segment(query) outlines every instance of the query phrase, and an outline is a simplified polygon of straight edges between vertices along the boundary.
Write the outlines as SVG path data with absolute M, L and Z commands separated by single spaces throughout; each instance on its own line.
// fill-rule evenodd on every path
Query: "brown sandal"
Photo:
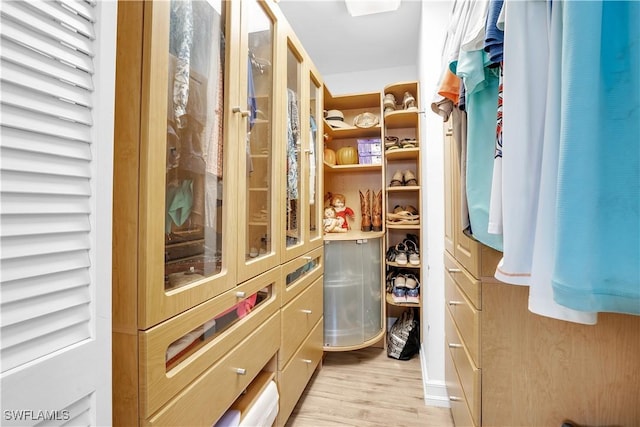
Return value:
M 403 174 L 401 171 L 396 171 L 391 180 L 389 186 L 392 187 L 399 186 L 403 186 L 404 181 Z
M 417 186 L 418 184 L 417 180 L 415 176 L 412 171 L 408 170 L 407 170 L 403 172 L 403 181 L 405 186 Z

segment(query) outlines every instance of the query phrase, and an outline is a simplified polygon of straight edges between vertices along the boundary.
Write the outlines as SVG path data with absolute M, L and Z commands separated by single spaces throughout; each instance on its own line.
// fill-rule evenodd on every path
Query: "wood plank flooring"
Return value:
M 316 371 L 287 422 L 286 427 L 312 427 L 335 426 L 371 427 L 375 426 L 412 427 L 454 427 L 449 408 L 427 407 L 424 402 L 422 378 L 419 355 L 414 356 L 410 361 L 398 361 L 387 357 L 384 349 L 371 347 L 349 352 L 327 352 L 321 369 Z

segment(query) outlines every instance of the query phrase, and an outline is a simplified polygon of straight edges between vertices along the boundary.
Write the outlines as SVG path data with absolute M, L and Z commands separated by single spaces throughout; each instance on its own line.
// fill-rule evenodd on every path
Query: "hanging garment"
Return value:
M 185 116 L 187 113 L 187 106 L 189 95 L 189 83 L 190 73 L 191 51 L 193 43 L 193 13 L 191 1 L 171 1 L 170 29 L 171 51 L 175 52 L 177 59 L 173 83 L 173 111 L 174 119 L 179 129 L 186 126 Z
M 486 68 L 490 64 L 486 51 L 461 51 L 456 70 L 456 74 L 463 79 L 466 90 L 467 130 L 467 148 L 466 189 L 471 229 L 473 236 L 482 243 L 497 250 L 502 251 L 502 236 L 488 234 L 488 227 L 489 205 L 491 189 L 495 143 L 496 128 L 495 124 L 499 77 L 496 69 Z
M 317 125 L 314 117 L 310 114 L 310 134 L 309 157 L 310 172 L 309 183 L 309 204 L 315 204 L 316 180 L 316 145 Z
M 501 205 L 497 213 L 504 242 L 504 254 L 494 277 L 504 282 L 522 285 L 530 285 L 533 252 L 540 185 L 540 172 L 544 135 L 548 69 L 549 65 L 548 24 L 547 4 L 545 0 L 522 2 L 506 2 L 504 54 L 505 61 L 504 92 L 504 103 L 502 135 L 505 144 L 502 148 L 502 175 L 497 177 L 501 190 Z
M 193 204 L 193 195 L 192 180 L 185 179 L 180 184 L 173 186 L 168 186 L 166 194 L 166 209 L 165 232 L 170 234 L 172 227 L 172 223 L 178 226 L 182 226 L 190 216 Z
M 538 206 L 537 210 L 533 254 L 530 282 L 528 307 L 531 312 L 552 318 L 586 324 L 595 324 L 597 320 L 597 313 L 577 311 L 563 306 L 555 302 L 552 287 L 552 277 L 555 249 L 556 219 L 555 215 L 556 207 L 558 166 L 560 131 L 560 118 L 559 109 L 562 89 L 561 76 L 562 46 L 561 47 L 562 6 L 559 2 L 553 5 L 553 12 L 550 20 L 549 41 L 548 82 L 546 94 L 545 123 L 541 163 Z
M 502 212 L 502 189 L 503 162 L 502 155 L 503 131 L 503 75 L 504 68 L 500 64 L 499 71 L 500 75 L 499 79 L 497 111 L 496 130 L 495 149 L 491 191 L 489 212 L 488 233 L 495 234 L 501 235 L 503 233 Z
M 488 8 L 485 30 L 486 31 L 485 36 L 484 49 L 488 54 L 488 63 L 495 65 L 500 64 L 503 60 L 503 47 L 504 33 L 497 25 L 499 16 L 502 10 L 503 4 L 503 0 L 490 0 Z
M 558 167 L 558 190 L 556 247 L 553 280 L 554 295 L 558 303 L 577 310 L 627 313 L 640 315 L 640 35 L 640 2 L 634 1 L 563 2 L 562 57 L 562 72 L 560 153 Z
M 299 148 L 300 126 L 300 120 L 297 97 L 296 93 L 290 89 L 287 89 L 288 100 L 287 131 L 287 200 L 297 200 L 299 196 L 298 193 L 298 184 L 299 180 L 298 171 L 298 158 Z
M 454 108 L 452 114 L 453 119 L 452 133 L 459 155 L 459 169 L 460 173 L 459 186 L 459 214 L 461 231 L 467 230 L 470 226 L 469 213 L 467 201 L 466 179 L 467 161 L 467 116 L 466 112 L 458 108 Z

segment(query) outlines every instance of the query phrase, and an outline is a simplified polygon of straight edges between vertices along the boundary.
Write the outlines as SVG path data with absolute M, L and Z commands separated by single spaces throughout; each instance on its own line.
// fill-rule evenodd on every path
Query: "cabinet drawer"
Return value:
M 140 394 L 141 416 L 147 418 L 239 343 L 280 308 L 280 290 L 282 283 L 281 271 L 279 267 L 252 279 L 214 298 L 139 334 L 140 356 Z M 170 345 L 189 336 L 190 345 L 181 351 L 182 357 L 174 356 L 175 363 L 167 363 L 167 351 Z M 237 305 L 253 299 L 249 297 L 259 292 L 267 298 L 261 301 L 255 299 L 255 306 L 249 312 Z
M 324 264 L 324 247 L 319 247 L 287 263 L 282 266 L 282 272 L 284 280 L 284 285 L 281 300 L 282 307 L 298 295 L 319 277 L 323 274 Z
M 283 426 L 289 416 L 321 359 L 323 352 L 323 321 L 321 318 L 308 337 L 293 356 L 290 361 L 280 373 L 278 382 L 280 391 L 280 412 L 278 417 L 282 422 L 278 424 Z
M 477 310 L 460 290 L 450 273 L 445 273 L 445 302 L 459 332 L 463 341 L 476 365 L 480 366 L 479 351 L 480 347 L 481 313 Z
M 450 275 L 467 297 L 478 310 L 482 310 L 481 289 L 481 282 L 473 276 L 459 263 L 449 253 L 445 252 L 444 257 L 445 270 Z
M 455 365 L 451 354 L 449 350 L 445 348 L 445 380 L 449 397 L 451 411 L 454 421 L 455 427 L 465 427 L 470 426 L 474 427 L 478 425 L 474 423 L 465 397 L 462 391 Z
M 278 350 L 279 343 L 280 315 L 278 311 L 216 364 L 212 366 L 183 390 L 172 400 L 143 423 L 149 426 L 211 426 L 227 409 L 261 371 Z
M 278 365 L 281 370 L 290 358 L 322 316 L 323 312 L 323 286 L 322 276 L 311 285 L 282 309 L 282 341 L 279 353 Z
M 461 388 L 471 413 L 473 419 L 476 424 L 480 424 L 481 400 L 481 370 L 477 368 L 471 359 L 466 347 L 460 338 L 459 334 L 449 311 L 446 309 L 445 322 L 445 334 L 446 344 L 455 366 Z

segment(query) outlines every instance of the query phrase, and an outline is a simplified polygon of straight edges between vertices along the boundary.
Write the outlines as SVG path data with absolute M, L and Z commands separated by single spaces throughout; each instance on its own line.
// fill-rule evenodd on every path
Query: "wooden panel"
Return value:
M 320 319 L 308 337 L 291 359 L 289 363 L 279 375 L 280 403 L 278 418 L 278 425 L 284 425 L 308 382 L 319 363 L 323 353 L 322 347 L 323 335 L 323 320 Z
M 445 348 L 445 378 L 450 404 L 452 417 L 456 426 L 476 426 L 472 419 L 471 414 L 462 390 L 454 362 L 451 354 L 449 350 Z
M 113 408 L 112 414 L 114 426 L 134 426 L 138 424 L 139 414 L 139 397 L 138 392 L 139 388 L 138 379 L 138 341 L 137 332 L 130 334 L 113 332 L 112 337 L 112 358 Z
M 528 311 L 528 288 L 510 285 L 484 283 L 483 288 L 483 328 L 482 345 L 483 393 L 482 397 L 483 423 L 487 425 L 530 425 L 543 426 L 560 425 L 563 419 L 570 419 L 580 425 L 625 426 L 637 425 L 640 416 L 640 316 L 600 313 L 597 325 L 582 325 L 539 316 Z
M 190 310 L 180 314 L 157 326 L 140 333 L 140 389 L 141 413 L 143 417 L 148 417 L 205 370 L 222 357 L 279 309 L 281 281 L 280 268 L 276 268 L 241 285 Z M 183 337 L 198 327 L 226 312 L 244 298 L 254 294 L 265 287 L 270 287 L 271 291 L 270 297 L 258 305 L 247 315 L 222 333 L 205 344 L 193 354 L 167 372 L 166 355 L 168 346 Z
M 153 416 L 143 421 L 142 425 L 155 426 L 211 426 L 227 409 L 250 383 L 261 371 L 278 350 L 279 342 L 280 316 L 279 311 L 215 365 L 211 367 Z M 244 374 L 237 371 L 243 369 Z
M 445 252 L 444 257 L 445 268 L 447 272 L 460 288 L 462 291 L 478 310 L 482 310 L 482 283 L 468 273 L 463 266 L 458 263 L 449 253 Z
M 454 214 L 457 205 L 455 199 L 459 193 L 453 189 L 457 187 L 457 181 L 454 176 L 452 168 L 454 143 L 451 126 L 452 118 L 444 124 L 445 133 L 443 154 L 444 156 L 444 211 L 444 245 L 446 251 L 453 255 L 455 251 Z
M 481 371 L 473 362 L 467 348 L 462 340 L 460 336 L 460 332 L 456 327 L 449 310 L 446 310 L 445 321 L 445 330 L 446 344 L 454 363 L 459 380 L 460 385 L 475 424 L 480 425 L 481 415 Z
M 281 348 L 279 352 L 278 363 L 279 368 L 282 369 L 291 356 L 323 315 L 323 286 L 322 277 L 319 277 L 314 283 L 282 309 L 282 335 Z
M 480 313 L 462 293 L 457 286 L 449 273 L 445 273 L 445 302 L 464 343 L 470 354 L 472 359 L 477 366 L 480 366 L 480 356 L 481 318 Z
M 496 281 L 495 276 L 496 269 L 499 262 L 502 258 L 502 253 L 492 248 L 485 245 L 481 245 L 480 254 L 481 259 L 480 262 L 480 274 L 479 278 L 485 281 Z

